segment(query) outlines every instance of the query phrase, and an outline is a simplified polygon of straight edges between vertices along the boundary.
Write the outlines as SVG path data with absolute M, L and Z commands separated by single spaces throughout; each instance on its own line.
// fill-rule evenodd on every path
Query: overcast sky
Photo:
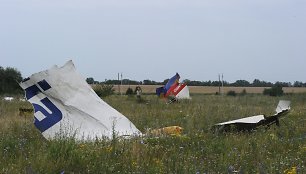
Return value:
M 122 73 L 124 78 L 141 81 L 146 79 L 162 81 L 173 76 L 177 71 L 181 76 L 181 80 L 186 79 L 203 81 L 217 80 L 219 72 L 224 74 L 224 80 L 231 82 L 241 79 L 251 81 L 258 79 L 273 82 L 279 81 L 286 82 L 302 81 L 306 83 L 306 0 L 301 0 L 0 0 L 0 67 L 15 67 L 26 77 L 32 74 L 51 67 L 55 64 L 61 66 L 67 61 L 71 59 L 80 73 L 85 77 L 92 77 L 96 80 L 116 79 L 118 72 Z

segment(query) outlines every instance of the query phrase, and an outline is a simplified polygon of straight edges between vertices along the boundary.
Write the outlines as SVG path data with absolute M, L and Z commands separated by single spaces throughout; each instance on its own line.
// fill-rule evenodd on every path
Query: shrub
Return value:
M 94 88 L 94 90 L 99 97 L 104 97 L 114 94 L 114 92 L 113 85 L 103 84 L 101 85 L 96 85 Z
M 227 92 L 227 95 L 230 96 L 236 96 L 237 95 L 235 91 L 231 90 Z
M 266 88 L 265 88 L 263 92 L 263 95 L 270 95 L 270 93 L 271 89 L 269 88 L 270 89 Z
M 283 94 L 282 86 L 276 85 L 278 86 L 274 86 L 269 89 L 264 89 L 263 93 L 264 95 L 275 96 L 282 96 Z
M 241 93 L 239 94 L 242 96 L 243 96 L 247 94 L 246 89 L 243 89 Z
M 133 89 L 129 87 L 126 91 L 126 95 L 133 95 L 134 94 Z

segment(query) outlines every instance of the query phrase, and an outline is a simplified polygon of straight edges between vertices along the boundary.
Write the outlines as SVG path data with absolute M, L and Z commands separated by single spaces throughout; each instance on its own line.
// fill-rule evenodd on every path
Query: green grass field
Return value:
M 131 97 L 115 95 L 105 98 L 104 100 L 127 117 L 143 132 L 150 128 L 158 128 L 175 125 L 183 127 L 183 136 L 169 136 L 157 138 L 133 138 L 128 140 L 116 139 L 111 141 L 103 140 L 88 143 L 76 142 L 72 139 L 65 139 L 53 141 L 46 141 L 32 123 L 33 115 L 19 116 L 18 108 L 23 107 L 32 107 L 28 102 L 14 101 L 10 102 L 0 101 L 0 173 L 139 173 L 227 173 L 232 170 L 247 173 L 283 173 L 294 166 L 299 173 L 306 173 L 306 94 L 293 94 L 280 97 L 272 97 L 254 94 L 234 97 L 210 95 L 193 95 L 192 100 L 166 105 L 164 100 L 159 99 L 155 96 L 143 95 L 144 102 L 138 103 L 135 97 Z M 272 115 L 280 99 L 291 100 L 291 112 L 280 121 L 280 127 L 273 126 L 268 129 L 259 129 L 251 133 L 237 133 L 215 134 L 210 131 L 211 126 L 216 123 L 253 115 L 261 114 Z

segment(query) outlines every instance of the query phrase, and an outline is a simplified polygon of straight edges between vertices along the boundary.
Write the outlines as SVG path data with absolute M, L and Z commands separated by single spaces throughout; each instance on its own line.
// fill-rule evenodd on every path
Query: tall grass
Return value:
M 150 128 L 157 128 L 174 125 L 182 126 L 184 134 L 178 137 L 172 136 L 156 138 L 152 137 L 140 138 L 135 138 L 127 140 L 115 139 L 111 141 L 103 140 L 88 143 L 82 142 L 76 142 L 72 139 L 63 139 L 52 141 L 45 140 L 33 125 L 31 116 L 19 116 L 18 107 L 31 107 L 27 102 L 10 102 L 0 101 L 0 173 L 128 173 L 226 173 L 234 170 L 246 173 L 283 173 L 287 168 L 296 167 L 302 173 L 306 173 L 306 94 L 294 94 L 281 97 L 271 97 L 259 95 L 249 95 L 233 97 L 227 96 L 203 95 L 192 96 L 192 100 L 167 105 L 164 100 L 159 99 L 154 96 L 143 96 L 144 102 L 138 102 L 136 98 L 124 96 L 111 96 L 103 99 L 108 103 L 127 117 L 143 132 Z M 276 105 L 280 99 L 292 100 L 292 111 L 281 120 L 280 127 L 273 126 L 269 129 L 259 129 L 251 133 L 238 133 L 214 134 L 209 129 L 216 123 L 258 114 L 274 114 Z

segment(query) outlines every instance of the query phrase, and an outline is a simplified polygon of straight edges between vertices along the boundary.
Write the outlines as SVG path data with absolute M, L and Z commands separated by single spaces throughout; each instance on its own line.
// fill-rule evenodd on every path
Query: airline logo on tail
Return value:
M 43 80 L 25 89 L 26 100 L 30 101 L 34 108 L 35 117 L 34 118 L 34 125 L 42 132 L 43 132 L 50 128 L 57 123 L 62 119 L 62 113 L 55 104 L 54 104 L 46 97 L 40 100 L 41 104 L 34 103 L 34 102 L 30 100 L 33 97 L 37 95 L 43 91 L 48 91 L 51 87 L 47 81 Z M 37 112 L 41 112 L 45 117 L 46 118 L 40 119 L 36 116 Z M 45 110 L 46 107 L 49 111 Z
M 177 73 L 171 78 L 170 78 L 166 85 L 162 87 L 157 88 L 156 90 L 156 94 L 159 96 L 161 96 L 166 97 L 170 95 L 173 91 L 179 84 L 180 75 Z

